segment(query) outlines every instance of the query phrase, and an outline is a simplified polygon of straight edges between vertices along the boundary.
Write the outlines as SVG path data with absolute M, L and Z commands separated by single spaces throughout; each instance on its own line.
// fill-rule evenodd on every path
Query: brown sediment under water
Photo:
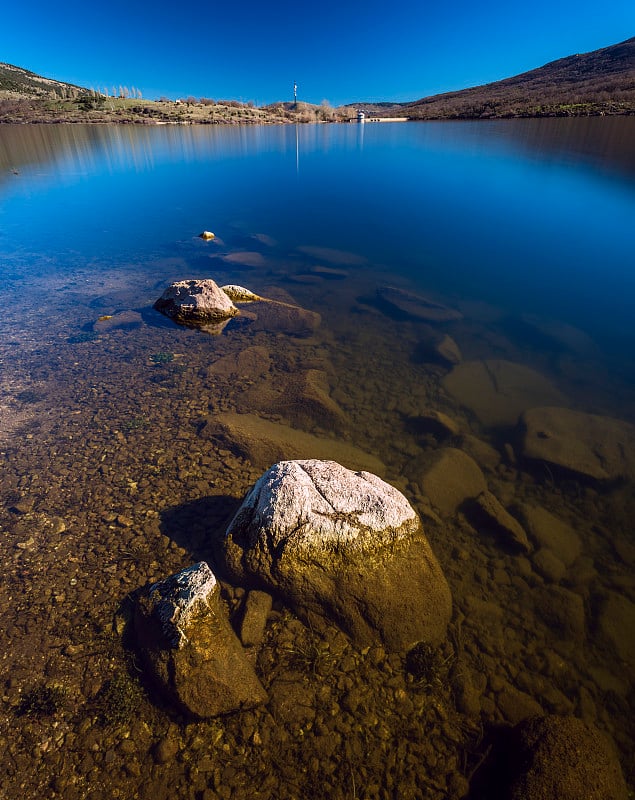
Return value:
M 597 617 L 602 598 L 621 597 L 632 585 L 633 544 L 628 539 L 634 503 L 625 486 L 603 487 L 553 473 L 548 464 L 526 464 L 513 456 L 515 430 L 492 431 L 443 387 L 450 366 L 427 359 L 421 351 L 422 321 L 392 318 L 358 299 L 364 287 L 347 278 L 311 283 L 311 305 L 323 318 L 312 337 L 257 330 L 239 317 L 217 338 L 166 323 L 153 311 L 129 328 L 96 322 L 109 301 L 84 305 L 71 290 L 59 292 L 58 318 L 47 322 L 45 340 L 2 344 L 2 525 L 3 753 L 7 796 L 18 797 L 22 786 L 67 797 L 452 796 L 478 763 L 488 729 L 539 711 L 581 714 L 612 734 L 628 767 L 633 735 L 628 667 L 621 664 Z M 193 723 L 180 718 L 144 685 L 134 653 L 123 642 L 121 608 L 130 592 L 203 558 L 214 564 L 213 533 L 221 531 L 262 468 L 231 452 L 230 445 L 199 435 L 204 421 L 221 412 L 238 411 L 285 423 L 327 439 L 338 438 L 380 457 L 388 480 L 402 490 L 418 512 L 451 586 L 455 613 L 432 679 L 418 682 L 407 672 L 403 659 L 378 647 L 359 652 L 334 628 L 327 636 L 307 628 L 279 603 L 275 606 L 256 663 L 271 700 L 262 708 L 211 722 Z M 489 488 L 506 505 L 527 503 L 547 510 L 575 531 L 581 551 L 563 573 L 503 547 L 496 537 L 475 529 L 461 512 L 437 517 L 416 478 L 416 462 L 439 446 L 460 445 L 470 435 L 492 447 L 485 473 Z M 463 320 L 444 325 L 471 360 L 485 359 L 494 339 L 497 357 L 541 371 L 565 394 L 577 377 L 540 354 L 524 352 L 495 325 Z M 308 369 L 325 373 L 330 397 L 341 413 L 340 434 L 332 433 L 331 406 L 325 402 L 324 419 L 290 407 L 275 413 L 275 390 Z M 116 291 L 119 307 L 138 305 L 138 280 L 133 270 L 100 291 Z M 583 623 L 554 611 L 563 590 L 582 599 Z M 425 425 L 429 411 L 441 411 L 455 421 L 458 433 Z M 222 585 L 229 610 L 238 613 L 245 594 L 239 586 Z M 241 371 L 240 356 L 255 352 L 259 367 Z M 295 282 L 286 282 L 296 300 L 306 303 Z
M 630 364 L 620 366 L 576 326 L 434 289 L 427 295 L 434 306 L 462 312 L 440 322 L 382 302 L 375 288 L 395 282 L 393 269 L 306 241 L 283 253 L 268 233 L 243 229 L 212 258 L 194 241 L 168 257 L 99 265 L 69 253 L 67 267 L 37 276 L 38 292 L 29 291 L 32 253 L 14 254 L 16 301 L 3 308 L 4 337 L 0 340 L 0 600 L 2 797 L 121 798 L 460 798 L 489 750 L 492 732 L 536 713 L 574 714 L 608 733 L 618 748 L 625 777 L 633 783 L 635 640 L 635 504 L 632 475 L 602 480 L 524 454 L 518 416 L 532 407 L 557 406 L 635 422 Z M 276 598 L 262 644 L 250 654 L 270 699 L 263 707 L 209 721 L 185 720 L 147 685 L 129 634 L 129 599 L 137 589 L 204 558 L 215 568 L 215 541 L 266 464 L 226 436 L 210 435 L 210 422 L 220 415 L 236 420 L 245 413 L 328 443 L 363 451 L 382 463 L 384 479 L 402 491 L 422 518 L 424 530 L 450 584 L 454 611 L 447 638 L 416 676 L 403 657 L 376 645 L 359 651 L 333 626 L 319 632 L 304 624 Z M 195 273 L 317 312 L 321 319 L 311 330 L 293 319 L 258 318 L 258 306 L 245 305 L 218 337 L 174 325 L 151 308 L 169 281 Z M 490 492 L 526 526 L 532 551 L 520 551 L 468 512 L 459 473 L 447 475 L 457 501 L 426 488 L 426 463 L 440 448 L 460 448 L 479 464 Z M 231 619 L 239 621 L 247 592 L 224 579 L 221 591 Z M 399 287 L 419 293 L 422 284 L 399 279 Z M 248 249 L 262 258 L 222 258 Z

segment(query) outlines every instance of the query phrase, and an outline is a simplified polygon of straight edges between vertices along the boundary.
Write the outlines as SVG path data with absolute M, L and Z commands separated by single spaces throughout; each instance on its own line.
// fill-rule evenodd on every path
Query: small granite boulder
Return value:
M 353 472 L 332 461 L 302 460 L 276 463 L 257 481 L 229 526 L 223 545 L 226 564 L 236 580 L 277 592 L 307 621 L 318 626 L 325 620 L 337 623 L 359 647 L 379 642 L 396 652 L 404 652 L 418 641 L 437 643 L 444 638 L 451 613 L 451 597 L 448 584 L 423 532 L 421 522 L 403 495 L 370 472 Z
M 253 707 L 266 701 L 267 696 L 227 618 L 221 603 L 218 581 L 205 562 L 200 562 L 153 585 L 138 598 L 135 610 L 134 625 L 139 649 L 152 679 L 180 710 L 195 718 L 207 718 Z
M 202 280 L 185 280 L 172 283 L 155 303 L 154 308 L 180 324 L 190 327 L 201 328 L 219 323 L 236 315 L 239 311 L 226 294 L 218 286 L 213 280 L 208 279 Z

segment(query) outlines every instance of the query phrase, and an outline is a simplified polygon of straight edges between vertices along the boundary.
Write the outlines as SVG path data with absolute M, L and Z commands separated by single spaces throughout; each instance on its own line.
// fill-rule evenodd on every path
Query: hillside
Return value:
M 560 116 L 580 116 L 604 114 L 635 114 L 635 37 L 618 44 L 587 53 L 569 56 L 522 74 L 493 83 L 460 91 L 441 94 L 402 105 L 401 111 L 413 119 L 443 119 Z
M 75 85 L 46 78 L 24 69 L 10 64 L 0 62 L 0 98 L 27 99 L 65 97 L 79 96 L 83 94 L 88 94 L 88 90 Z

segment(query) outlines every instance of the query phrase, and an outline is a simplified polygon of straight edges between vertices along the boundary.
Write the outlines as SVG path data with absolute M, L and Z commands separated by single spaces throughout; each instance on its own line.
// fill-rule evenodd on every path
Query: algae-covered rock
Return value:
M 404 652 L 417 641 L 438 642 L 444 638 L 451 611 L 451 597 L 447 582 L 422 530 L 420 520 L 403 495 L 376 476 L 366 472 L 353 472 L 332 461 L 303 460 L 280 462 L 267 471 L 252 488 L 228 528 L 223 544 L 226 566 L 236 580 L 268 589 L 281 595 L 300 615 L 313 624 L 334 621 L 359 647 L 381 642 L 391 650 Z

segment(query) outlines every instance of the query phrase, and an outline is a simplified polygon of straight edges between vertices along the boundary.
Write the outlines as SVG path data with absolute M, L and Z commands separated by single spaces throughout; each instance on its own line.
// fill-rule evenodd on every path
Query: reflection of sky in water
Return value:
M 7 254 L 40 251 L 63 265 L 69 253 L 107 262 L 142 260 L 171 253 L 205 227 L 225 238 L 228 230 L 266 233 L 280 243 L 280 255 L 302 245 L 351 251 L 408 277 L 423 289 L 493 302 L 521 310 L 558 316 L 588 329 L 590 317 L 599 328 L 626 330 L 635 293 L 631 269 L 631 232 L 635 194 L 623 155 L 624 131 L 632 131 L 632 120 L 583 120 L 573 127 L 569 121 L 528 122 L 274 127 L 201 127 L 63 126 L 6 128 L 0 132 L 0 162 L 3 174 L 0 248 Z M 615 130 L 613 154 L 606 130 L 596 124 L 606 122 Z M 615 174 L 620 162 L 625 169 L 622 178 Z

